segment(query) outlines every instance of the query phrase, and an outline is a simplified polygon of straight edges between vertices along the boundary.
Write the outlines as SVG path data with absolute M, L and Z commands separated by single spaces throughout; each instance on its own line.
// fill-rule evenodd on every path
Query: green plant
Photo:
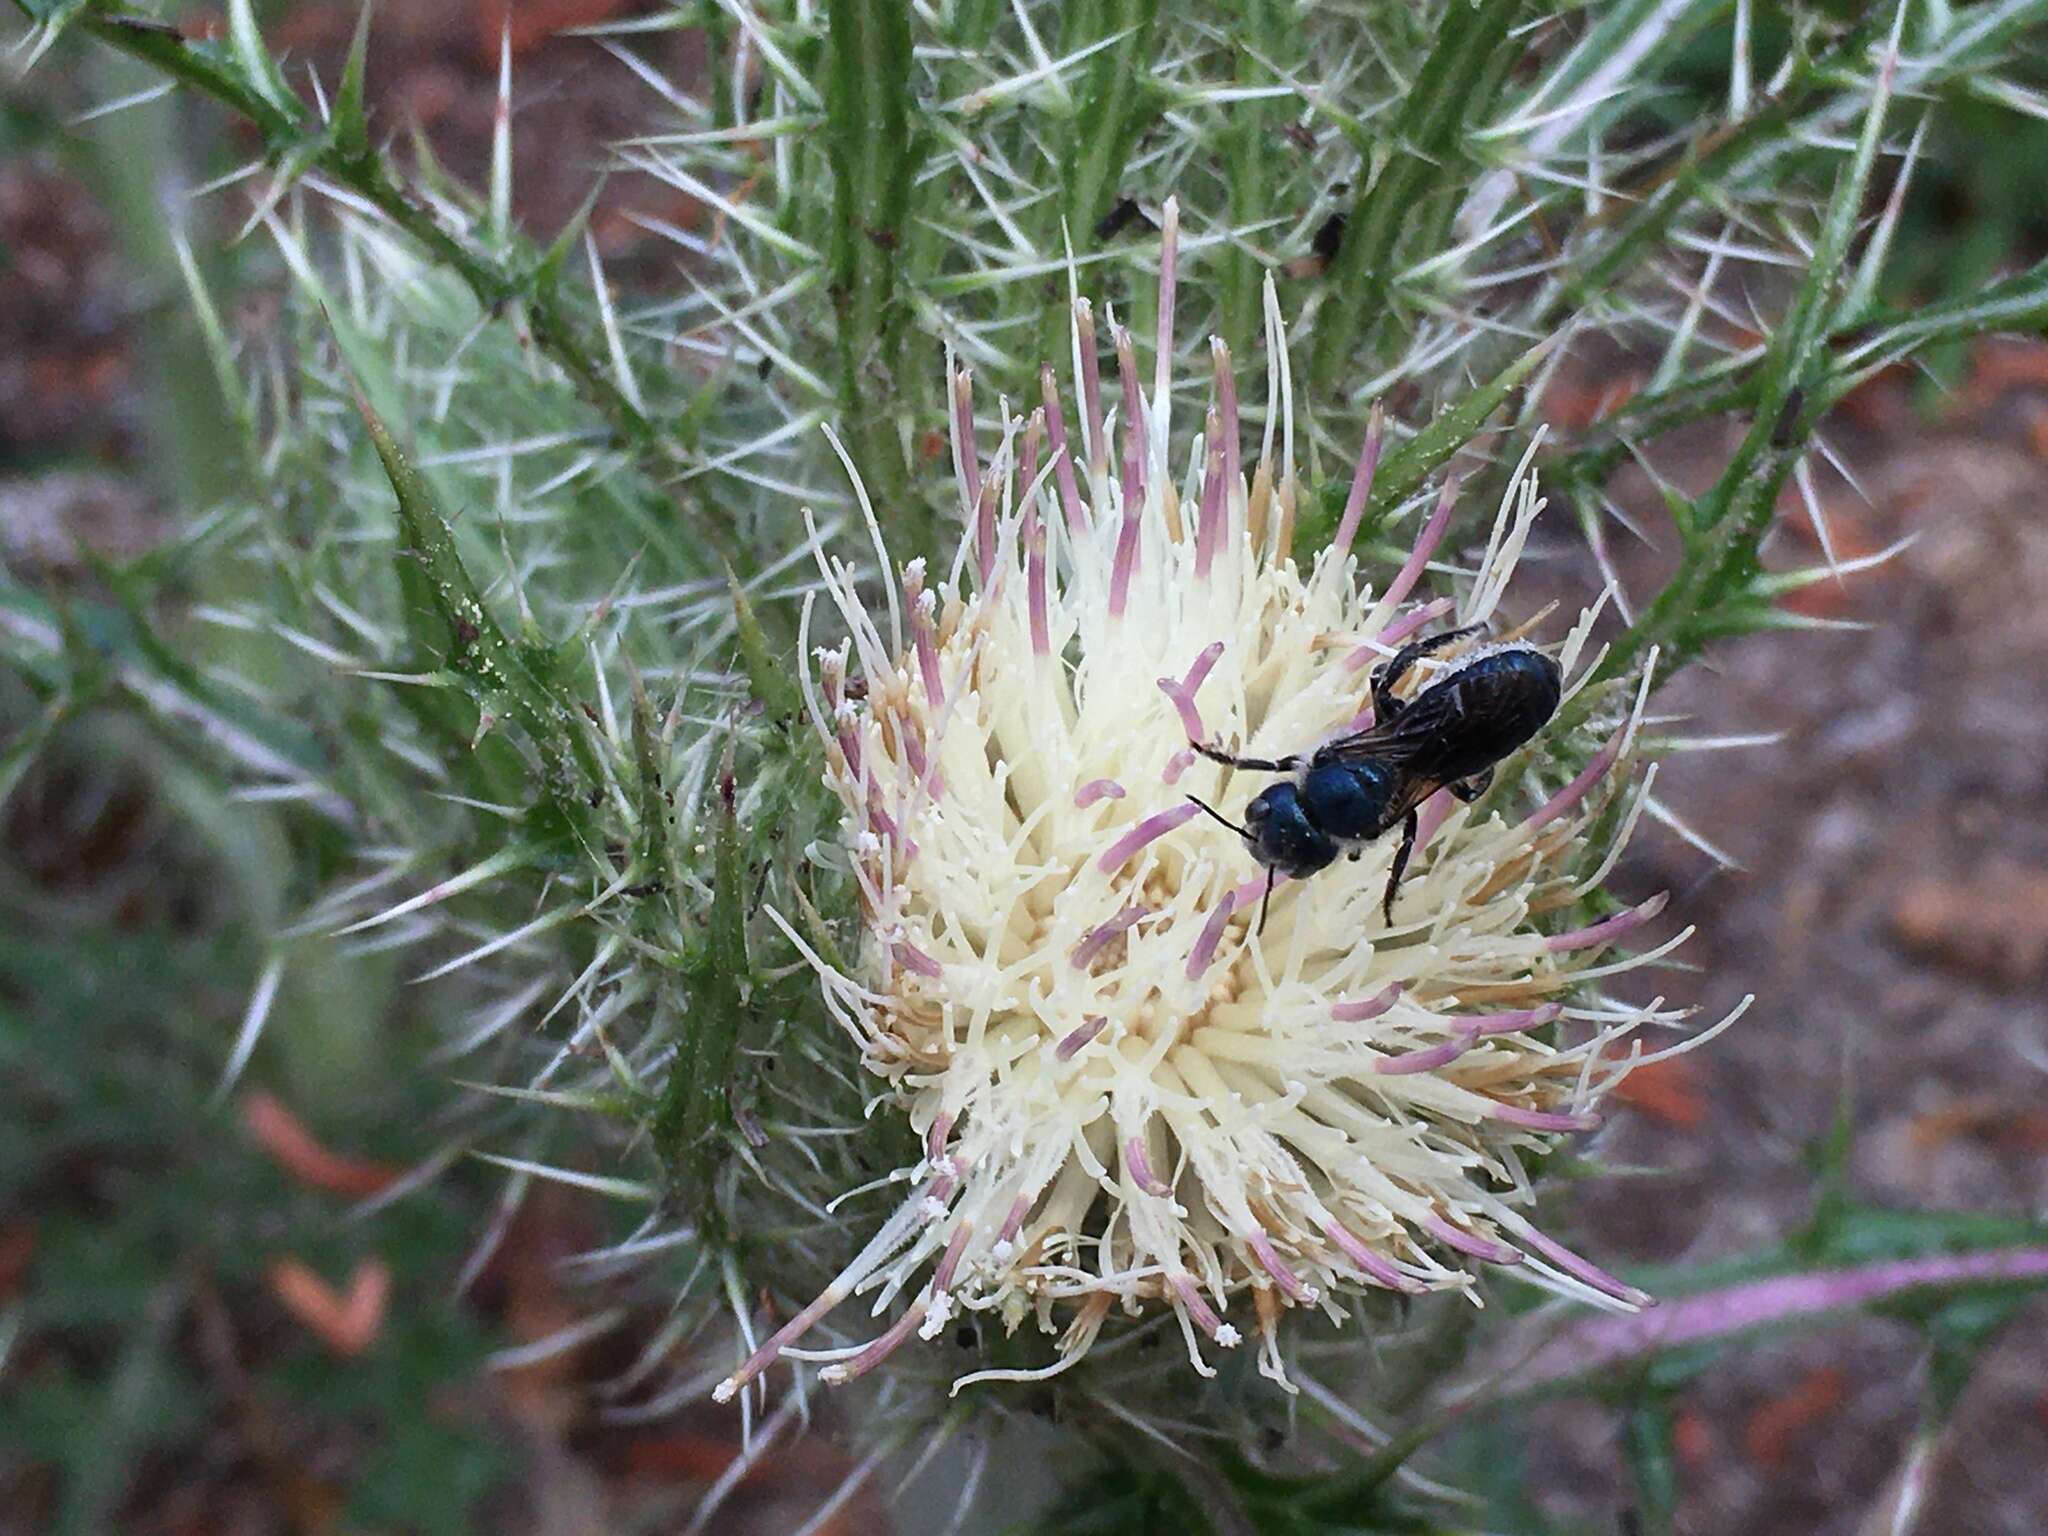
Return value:
M 1740 446 L 1704 493 L 1668 496 L 1676 574 L 1627 609 L 1540 752 L 1512 763 L 1476 814 L 1506 811 L 1523 782 L 1565 784 L 1591 768 L 1633 697 L 1724 636 L 1806 623 L 1778 600 L 1829 570 L 1766 571 L 1760 549 L 1829 409 L 1865 378 L 1928 347 L 2048 319 L 2048 267 L 1917 309 L 1886 300 L 1924 102 L 1999 78 L 2048 8 L 2029 0 L 1863 12 L 1786 6 L 1770 36 L 1733 26 L 1727 103 L 1704 119 L 1672 113 L 1665 87 L 1741 5 L 1636 1 L 1552 13 L 1511 0 L 1306 10 L 1259 2 L 1193 16 L 1138 0 L 1048 8 L 675 5 L 652 24 L 703 26 L 716 61 L 701 95 L 668 87 L 675 123 L 620 148 L 622 160 L 701 201 L 717 235 L 680 231 L 677 294 L 615 295 L 582 219 L 538 242 L 511 225 L 505 146 L 481 198 L 425 167 L 403 174 L 367 127 L 362 37 L 329 98 L 295 92 L 237 0 L 222 41 L 189 43 L 143 13 L 85 0 L 23 0 L 37 49 L 72 31 L 124 50 L 247 121 L 263 144 L 253 216 L 276 250 L 284 319 L 258 346 L 230 335 L 192 262 L 189 293 L 241 445 L 243 484 L 92 600 L 0 587 L 0 628 L 33 702 L 8 773 L 79 712 L 135 715 L 202 772 L 273 802 L 299 876 L 262 959 L 291 979 L 313 934 L 407 957 L 475 1076 L 513 1104 L 465 1110 L 445 1146 L 497 1156 L 521 1183 L 556 1177 L 645 1205 L 690 1330 L 726 1309 L 751 1341 L 761 1293 L 786 1312 L 827 1289 L 895 1205 L 880 1185 L 921 1160 L 910 1126 L 878 1112 L 804 959 L 851 978 L 873 961 L 848 827 L 801 706 L 814 664 L 797 649 L 814 562 L 848 592 L 896 588 L 869 552 L 942 559 L 984 527 L 982 441 L 1014 471 L 1041 400 L 1049 474 L 1059 395 L 1094 391 L 1099 315 L 1132 380 L 1117 413 L 1128 427 L 1146 353 L 1168 393 L 1209 375 L 1208 334 L 1249 361 L 1274 313 L 1295 316 L 1292 409 L 1243 408 L 1247 431 L 1287 434 L 1271 462 L 1302 564 L 1330 545 L 1391 566 L 1455 473 L 1470 505 L 1495 505 L 1575 342 L 1597 331 L 1655 358 L 1638 394 L 1538 450 L 1541 478 L 1601 548 L 1609 474 L 1659 435 L 1706 418 L 1741 422 Z M 1099 1429 L 1117 1415 L 1232 1440 L 1281 1416 L 1241 1371 L 1199 1398 L 1143 1348 L 1147 1323 L 1119 1335 L 1140 1366 L 1055 1400 Z M 1420 1435 L 1308 1492 L 1249 1459 L 1215 1463 L 1233 1498 L 1321 1530 L 1344 1489 L 1370 1491 L 1381 1529 L 1428 1528 L 1392 1475 Z M 1378 1365 L 1389 1400 L 1415 1400 L 1464 1343 L 1465 1319 L 1440 1304 L 1387 1336 Z M 960 1430 L 963 1403 L 1036 1412 L 1040 1389 L 943 1404 L 909 1364 L 881 1376 L 883 1439 Z M 1152 333 L 1166 281 L 1149 222 L 1172 195 L 1182 224 L 1176 331 Z M 1106 509 L 1111 437 L 1079 407 L 1070 461 Z M 1014 1371 L 1046 1358 L 988 1321 L 955 1349 Z M 1529 932 L 1554 939 L 1613 910 L 1590 884 Z M 1624 795 L 1587 829 L 1587 873 L 1626 830 Z M 835 423 L 871 508 L 850 493 L 820 429 Z M 1736 280 L 1753 278 L 1760 324 L 1730 307 Z M 1371 470 L 1352 474 L 1375 405 Z M 1450 551 L 1479 530 L 1431 523 Z
M 288 861 L 203 773 L 170 759 L 121 720 L 103 718 L 62 727 L 11 798 L 8 841 L 23 853 L 0 864 L 0 1065 L 11 1088 L 0 1144 L 0 1225 L 11 1257 L 0 1317 L 0 1464 L 8 1468 L 10 1511 L 34 1529 L 80 1534 L 116 1528 L 189 1478 L 189 1448 L 254 1424 L 252 1465 L 210 1467 L 193 1479 L 284 1486 L 295 1477 L 362 1529 L 482 1530 L 479 1501 L 507 1472 L 484 1396 L 473 1391 L 490 1336 L 451 1291 L 471 1236 L 468 1203 L 457 1183 L 345 1220 L 346 1207 L 249 1152 L 243 1099 L 223 1094 L 221 1043 L 247 1008 L 246 980 L 282 891 L 267 879 Z M 435 1150 L 427 1125 L 445 1099 L 423 1055 L 428 1038 L 391 1009 L 377 971 L 302 951 L 303 974 L 276 1002 L 293 1028 L 269 1058 L 267 1075 L 315 1116 L 322 1131 L 400 1170 Z M 315 1333 L 284 1320 L 269 1299 L 283 1263 L 337 1279 L 374 1269 L 390 1277 L 380 1328 L 339 1371 Z M 346 1446 L 332 1491 L 297 1467 L 305 1444 Z

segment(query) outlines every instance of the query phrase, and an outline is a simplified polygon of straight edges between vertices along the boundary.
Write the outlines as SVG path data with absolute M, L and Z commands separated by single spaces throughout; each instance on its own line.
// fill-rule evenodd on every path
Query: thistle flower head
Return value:
M 1577 834 L 1603 803 L 1629 727 L 1534 812 L 1474 808 L 1441 791 L 1422 806 L 1416 852 L 1389 922 L 1381 906 L 1398 835 L 1272 892 L 1242 840 L 1189 797 L 1235 815 L 1271 776 L 1226 767 L 1192 750 L 1210 740 L 1250 755 L 1293 755 L 1365 724 L 1372 666 L 1428 626 L 1491 622 L 1541 505 L 1523 461 L 1475 572 L 1456 597 L 1421 597 L 1421 580 L 1454 506 L 1448 485 L 1399 571 L 1362 586 L 1348 551 L 1374 472 L 1380 432 L 1370 432 L 1337 539 L 1305 570 L 1290 557 L 1296 502 L 1291 383 L 1272 289 L 1264 438 L 1249 474 L 1240 465 L 1238 398 L 1221 344 L 1204 429 L 1179 480 L 1169 470 L 1175 215 L 1168 205 L 1154 383 L 1142 388 L 1130 335 L 1111 320 L 1121 397 L 1106 408 L 1094 371 L 1088 307 L 1077 303 L 1074 413 L 1054 390 L 980 462 L 969 382 L 955 376 L 953 438 L 966 539 L 944 580 L 912 560 L 871 613 L 849 564 L 826 561 L 825 581 L 850 637 L 819 656 L 811 694 L 865 923 L 864 949 L 850 974 L 817 962 L 830 1008 L 924 1140 L 911 1197 L 828 1289 L 720 1386 L 728 1397 L 830 1308 L 857 1291 L 910 1301 L 874 1343 L 840 1353 L 825 1378 L 846 1380 L 967 1308 L 1059 1334 L 1057 1358 L 1040 1372 L 986 1371 L 965 1380 L 1052 1374 L 1084 1355 L 1114 1308 L 1174 1313 L 1194 1364 L 1257 1333 L 1263 1371 L 1284 1380 L 1277 1325 L 1292 1307 L 1341 1315 L 1355 1293 L 1470 1288 L 1468 1261 L 1519 1265 L 1555 1288 L 1621 1307 L 1644 1298 L 1540 1233 L 1525 1217 L 1525 1158 L 1595 1124 L 1594 1104 L 1621 1071 L 1615 1039 L 1658 1014 L 1587 995 L 1601 951 L 1662 902 L 1569 933 L 1542 933 L 1531 917 L 1583 895 Z M 1557 647 L 1569 689 L 1581 681 L 1589 613 Z M 1405 693 L 1460 665 L 1471 642 L 1421 664 Z

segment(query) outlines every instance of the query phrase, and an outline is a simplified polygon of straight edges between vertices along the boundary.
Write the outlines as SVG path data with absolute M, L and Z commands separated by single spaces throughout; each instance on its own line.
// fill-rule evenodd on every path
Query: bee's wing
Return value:
M 1343 763 L 1372 759 L 1412 772 L 1437 754 L 1444 722 L 1442 710 L 1426 699 L 1404 710 L 1393 720 L 1325 743 L 1312 755 L 1318 763 Z

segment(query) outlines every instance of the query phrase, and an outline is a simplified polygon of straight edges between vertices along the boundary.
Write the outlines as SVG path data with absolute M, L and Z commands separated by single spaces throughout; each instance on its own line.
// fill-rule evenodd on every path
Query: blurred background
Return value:
M 598 1199 L 560 1191 L 499 1222 L 486 1170 L 422 1167 L 449 1085 L 397 1007 L 371 1032 L 356 1001 L 300 978 L 294 1026 L 229 1093 L 216 1092 L 264 966 L 256 935 L 286 907 L 286 854 L 196 767 L 108 718 L 66 721 L 22 772 L 23 693 L 0 684 L 0 1534 L 671 1530 L 740 1453 L 737 1421 L 692 1399 L 622 1423 L 593 1390 L 632 1362 L 632 1329 L 584 1347 L 557 1345 L 616 1298 L 562 1267 L 608 1220 Z M 1910 540 L 1888 563 L 1786 599 L 1838 628 L 1730 643 L 1660 696 L 1667 735 L 1729 740 L 1670 760 L 1658 782 L 1673 825 L 1645 825 L 1618 882 L 1624 893 L 1668 887 L 1697 934 L 1665 989 L 1717 1016 L 1750 990 L 1760 1001 L 1714 1048 L 1635 1074 L 1601 1152 L 1614 1171 L 1572 1193 L 1573 1230 L 1617 1262 L 1707 1261 L 1780 1238 L 1809 1214 L 1822 1145 L 1845 1126 L 1845 1187 L 1871 1201 L 2038 1216 L 2048 1196 L 2048 339 L 2005 336 L 1875 379 L 1826 424 L 1835 464 L 1814 486 L 1835 553 L 1849 560 Z M 16 574 L 51 590 L 93 594 L 231 471 L 208 364 L 194 344 L 159 199 L 238 165 L 251 147 L 208 108 L 145 94 L 153 79 L 74 39 L 8 87 L 0 111 L 0 553 Z M 1680 1394 L 1671 1443 L 1683 1530 L 1853 1531 L 1914 1436 L 1926 1355 L 1908 1332 L 1870 1316 L 1730 1354 Z M 377 127 L 417 137 L 455 175 L 480 182 L 487 166 L 503 28 L 516 63 L 516 216 L 543 234 L 569 219 L 649 95 L 616 58 L 565 31 L 630 15 L 630 0 L 381 0 L 369 71 Z M 1915 184 L 1893 274 L 1897 300 L 1961 294 L 2048 251 L 2048 130 L 2031 116 L 1951 117 Z M 1932 1475 L 1923 1529 L 2025 1535 L 2048 1528 L 2048 1316 L 2037 1302 L 1973 1375 Z M 1562 1400 L 1534 1407 L 1506 1443 L 1467 1447 L 1511 1499 L 1572 1530 L 1630 1530 L 1623 1433 L 1605 1410 Z M 747 1466 L 716 1530 L 792 1531 L 852 1469 L 825 1423 Z M 669 186 L 613 174 L 591 225 L 613 279 L 646 292 L 675 281 L 674 252 L 645 221 L 696 227 L 706 212 Z M 261 328 L 273 291 L 266 253 L 239 244 L 249 189 L 229 186 L 195 202 L 188 227 L 232 327 Z M 1620 511 L 1657 522 L 1661 486 L 1709 483 L 1734 443 L 1713 429 L 1667 439 L 1610 487 Z M 341 0 L 283 0 L 261 8 L 272 48 L 334 79 L 357 17 Z M 1560 426 L 1589 422 L 1644 382 L 1643 360 L 1588 344 L 1542 402 Z M 814 1529 L 851 1532 L 937 1528 L 872 1479 Z M 1542 552 L 1560 590 L 1598 584 L 1591 555 L 1563 523 Z M 682 30 L 652 49 L 679 83 L 702 74 L 703 42 Z M 1665 556 L 1620 532 L 1607 555 L 1647 590 Z M 1793 503 L 1784 537 L 1821 556 L 1812 517 Z

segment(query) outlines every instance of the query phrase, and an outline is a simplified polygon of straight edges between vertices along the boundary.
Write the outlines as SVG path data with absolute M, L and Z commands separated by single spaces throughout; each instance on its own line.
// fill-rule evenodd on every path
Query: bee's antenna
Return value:
M 1260 917 L 1257 931 L 1262 937 L 1268 913 L 1271 895 L 1274 887 L 1276 870 L 1275 866 L 1269 865 L 1266 886 L 1261 902 Z
M 1245 827 L 1232 823 L 1220 813 L 1199 798 L 1189 794 L 1186 798 L 1215 820 L 1241 836 L 1250 836 L 1249 832 Z

